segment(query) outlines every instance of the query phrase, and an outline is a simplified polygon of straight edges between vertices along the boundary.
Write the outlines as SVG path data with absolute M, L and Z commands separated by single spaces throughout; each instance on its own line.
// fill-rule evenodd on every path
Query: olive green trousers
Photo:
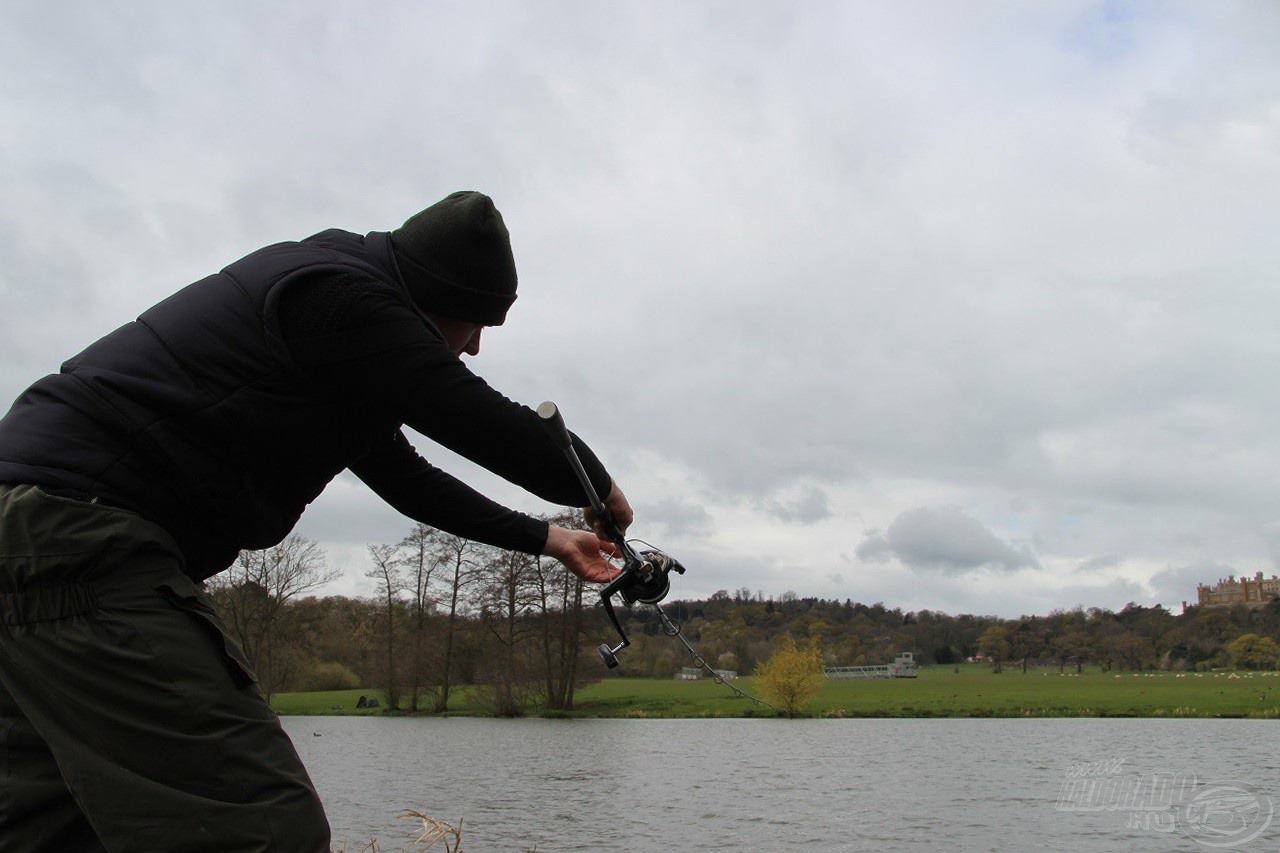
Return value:
M 181 555 L 166 532 L 131 512 L 51 494 L 33 486 L 0 486 L 0 851 L 87 851 L 138 852 L 329 851 L 329 829 L 315 790 L 291 743 L 257 687 L 253 674 L 199 587 L 183 574 Z

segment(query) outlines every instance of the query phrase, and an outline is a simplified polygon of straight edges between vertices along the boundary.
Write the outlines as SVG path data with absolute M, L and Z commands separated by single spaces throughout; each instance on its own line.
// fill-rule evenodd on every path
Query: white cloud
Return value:
M 400 3 L 361 9 L 325 1 L 305 4 L 10 4 L 0 36 L 1 109 L 7 117 L 0 202 L 0 395 L 6 398 L 148 304 L 260 245 L 330 227 L 382 231 L 457 187 L 491 192 L 513 231 L 522 297 L 474 366 L 500 390 L 528 404 L 554 398 L 615 473 L 640 513 L 634 532 L 680 552 L 688 595 L 745 587 L 934 609 L 1022 612 L 1193 597 L 1190 567 L 1234 566 L 1244 574 L 1276 565 L 1280 462 L 1280 336 L 1275 335 L 1280 104 L 1279 12 L 1267 4 L 976 4 L 482 3 L 447 9 Z M 342 479 L 309 510 L 301 528 L 359 565 L 366 543 L 397 540 L 409 524 Z M 550 508 L 425 445 L 420 449 L 500 499 L 536 513 Z M 989 576 L 1002 582 L 978 595 L 971 580 Z

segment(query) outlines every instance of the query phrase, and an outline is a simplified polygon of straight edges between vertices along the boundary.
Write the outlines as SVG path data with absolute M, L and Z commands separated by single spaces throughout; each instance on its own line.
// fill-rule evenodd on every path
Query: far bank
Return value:
M 953 667 L 935 666 L 920 669 L 918 678 L 857 680 L 829 680 L 805 710 L 807 717 L 858 717 L 905 718 L 952 717 L 1133 717 L 1280 718 L 1280 672 L 1221 671 L 1197 673 L 1105 671 L 1087 668 L 1082 673 L 1045 669 L 992 671 L 988 666 L 967 664 Z M 772 709 L 738 696 L 725 685 L 708 680 L 687 681 L 611 677 L 579 689 L 572 710 L 547 714 L 533 701 L 524 708 L 526 716 L 633 718 L 775 717 Z M 406 712 L 388 710 L 378 688 L 274 695 L 271 704 L 280 715 L 371 715 Z M 451 695 L 449 716 L 491 716 L 492 707 L 487 689 L 467 686 Z M 749 677 L 733 682 L 743 692 L 758 696 Z M 377 708 L 356 708 L 361 696 L 379 699 Z

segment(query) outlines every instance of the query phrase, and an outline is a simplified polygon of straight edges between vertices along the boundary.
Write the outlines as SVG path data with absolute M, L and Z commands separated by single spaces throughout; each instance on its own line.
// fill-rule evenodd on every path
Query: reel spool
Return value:
M 665 599 L 670 589 L 669 579 L 664 575 L 660 577 L 655 577 L 648 581 L 641 581 L 634 588 L 624 595 L 624 599 L 630 599 L 644 604 L 655 605 Z
M 664 553 L 654 550 L 640 552 L 641 561 L 636 571 L 636 578 L 619 590 L 625 602 L 629 605 L 636 602 L 644 604 L 655 605 L 664 600 L 670 591 L 670 572 L 684 573 L 685 569 L 679 562 Z

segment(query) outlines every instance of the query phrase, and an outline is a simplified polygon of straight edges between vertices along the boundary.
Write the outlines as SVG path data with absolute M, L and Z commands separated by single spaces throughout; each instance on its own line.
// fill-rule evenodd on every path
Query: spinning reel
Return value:
M 673 570 L 682 575 L 686 569 L 677 561 L 664 553 L 654 550 L 636 553 L 630 545 L 614 538 L 615 543 L 624 548 L 624 566 L 621 574 L 600 591 L 603 607 L 622 641 L 614 647 L 602 642 L 597 651 L 608 669 L 618 666 L 617 652 L 631 644 L 618 619 L 611 598 L 615 592 L 620 595 L 625 605 L 629 607 L 636 602 L 652 605 L 661 612 L 659 604 L 667 595 L 670 589 L 669 573 Z
M 555 403 L 548 401 L 538 407 L 537 412 L 563 451 L 590 500 L 593 511 L 609 539 L 618 547 L 623 563 L 621 574 L 599 591 L 603 606 L 621 641 L 615 646 L 603 642 L 597 650 L 606 667 L 612 669 L 618 666 L 617 652 L 631 644 L 617 616 L 612 599 L 615 594 L 620 596 L 627 607 L 637 602 L 654 606 L 666 620 L 659 604 L 670 592 L 670 573 L 674 571 L 682 575 L 686 570 L 678 561 L 657 550 L 636 551 L 624 537 L 592 485 L 572 444 L 571 438 Z

